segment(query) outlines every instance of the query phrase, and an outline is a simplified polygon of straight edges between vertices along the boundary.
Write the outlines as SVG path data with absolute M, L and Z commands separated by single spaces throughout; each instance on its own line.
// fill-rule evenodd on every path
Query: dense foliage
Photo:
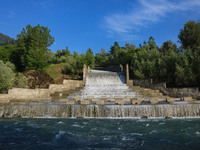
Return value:
M 96 54 L 96 63 L 103 66 L 110 65 L 119 65 L 121 64 L 125 66 L 127 62 L 130 66 L 130 77 L 139 79 L 152 78 L 156 82 L 162 82 L 166 81 L 168 86 L 200 86 L 200 22 L 189 21 L 184 25 L 184 29 L 180 29 L 180 33 L 178 36 L 182 45 L 181 47 L 177 47 L 177 45 L 170 40 L 164 42 L 160 48 L 157 46 L 153 37 L 149 38 L 148 42 L 144 41 L 144 43 L 137 47 L 135 45 L 127 43 L 126 42 L 125 47 L 120 47 L 118 43 L 114 41 L 114 45 L 111 47 L 109 52 L 107 53 L 103 50 Z
M 13 88 L 11 87 L 21 88 L 25 88 L 26 86 L 27 81 L 25 77 L 22 73 L 15 73 L 15 68 L 14 64 L 10 63 L 9 61 L 5 63 L 4 62 L 0 60 L 0 93 L 7 93 L 8 89 Z

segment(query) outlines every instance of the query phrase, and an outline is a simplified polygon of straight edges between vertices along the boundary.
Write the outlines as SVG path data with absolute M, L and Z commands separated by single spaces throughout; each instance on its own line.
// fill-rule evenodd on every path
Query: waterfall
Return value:
M 144 116 L 153 117 L 163 117 L 167 116 L 176 117 L 200 117 L 200 105 L 199 103 L 193 104 L 174 104 L 152 105 L 68 105 L 64 104 L 36 103 L 20 103 L 14 103 L 11 105 L 2 104 L 0 107 L 0 116 L 1 116 L 5 113 L 9 113 L 11 117 L 15 114 L 19 114 L 23 117 L 50 117 L 67 118 L 72 117 L 77 118 L 75 117 L 92 118 L 114 118 L 121 117 L 119 118 L 130 117 L 135 118 Z
M 121 117 L 140 117 L 144 116 L 153 117 L 163 117 L 167 116 L 178 117 L 199 117 L 200 115 L 200 104 L 180 104 L 176 105 L 172 104 L 167 104 L 163 105 L 121 105 L 123 106 L 115 105 L 102 105 L 104 106 L 96 105 L 73 105 L 71 109 L 71 117 L 79 117 L 77 116 L 85 117 L 100 117 L 104 118 Z
M 125 97 L 126 96 L 139 97 L 139 94 L 134 91 L 129 87 L 125 84 L 125 77 L 123 73 L 124 72 L 115 72 L 103 71 L 91 70 L 91 72 L 87 74 L 86 79 L 86 83 L 85 88 L 80 91 L 69 95 L 68 99 L 72 99 L 74 95 L 75 96 L 81 96 L 82 99 L 87 99 L 87 96 L 94 96 L 94 98 L 100 99 L 102 95 L 103 96 L 107 96 L 107 98 L 114 98 L 114 96 L 121 96 L 121 98 Z

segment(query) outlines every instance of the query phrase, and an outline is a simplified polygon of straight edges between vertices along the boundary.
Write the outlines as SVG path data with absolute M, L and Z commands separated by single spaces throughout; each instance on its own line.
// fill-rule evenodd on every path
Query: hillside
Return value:
M 8 36 L 1 33 L 0 34 L 0 46 L 10 44 L 14 44 L 15 43 L 15 39 L 11 38 Z

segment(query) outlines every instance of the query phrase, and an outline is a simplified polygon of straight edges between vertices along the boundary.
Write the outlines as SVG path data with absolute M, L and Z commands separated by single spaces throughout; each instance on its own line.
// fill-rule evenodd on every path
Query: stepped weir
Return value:
M 88 73 L 86 77 L 86 82 L 85 87 L 80 91 L 72 94 L 67 98 L 71 99 L 75 96 L 79 96 L 83 99 L 87 99 L 87 96 L 92 96 L 96 99 L 100 99 L 102 96 L 106 96 L 108 98 L 113 98 L 116 96 L 121 96 L 119 97 L 124 98 L 127 96 L 131 96 L 137 98 L 140 96 L 139 93 L 136 92 L 132 89 L 126 85 L 125 81 L 125 77 L 123 73 L 124 72 L 112 72 L 108 71 L 90 70 L 92 71 Z

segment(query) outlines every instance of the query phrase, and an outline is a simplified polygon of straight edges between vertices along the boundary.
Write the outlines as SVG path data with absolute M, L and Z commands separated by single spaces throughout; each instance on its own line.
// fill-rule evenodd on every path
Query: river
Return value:
M 38 118 L 20 118 L 6 119 L 0 118 L 0 149 L 48 149 L 89 149 L 100 148 L 107 149 L 111 148 L 122 149 L 143 149 L 148 150 L 152 149 L 156 150 L 158 149 L 173 150 L 171 149 L 180 150 L 192 150 L 199 149 L 200 145 L 200 119 L 196 118 L 178 119 L 114 119 L 72 119 Z

